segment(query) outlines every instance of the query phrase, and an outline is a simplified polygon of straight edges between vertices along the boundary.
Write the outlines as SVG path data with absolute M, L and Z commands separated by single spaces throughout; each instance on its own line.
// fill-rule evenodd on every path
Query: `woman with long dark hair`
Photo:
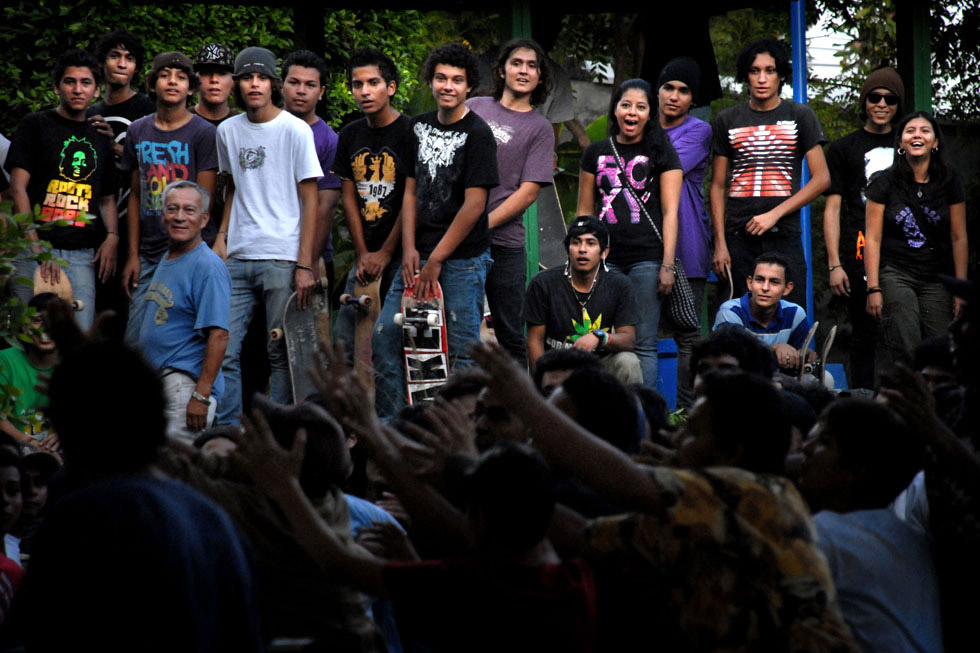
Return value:
M 937 277 L 940 273 L 966 279 L 968 255 L 964 190 L 960 176 L 948 165 L 942 152 L 943 134 L 932 114 L 921 111 L 905 116 L 896 129 L 896 155 L 892 166 L 873 177 L 866 191 L 865 267 L 867 282 L 867 312 L 882 322 L 886 342 L 895 360 L 906 360 L 922 339 L 944 334 L 950 322 L 962 309 L 962 300 L 951 296 Z
M 646 81 L 638 79 L 624 81 L 613 95 L 608 114 L 609 139 L 590 144 L 584 152 L 581 165 L 577 215 L 596 215 L 609 226 L 610 237 L 609 268 L 622 272 L 629 278 L 640 310 L 640 323 L 636 325 L 636 353 L 640 361 L 645 386 L 655 389 L 657 380 L 657 337 L 662 299 L 673 289 L 678 206 L 682 183 L 681 165 L 675 150 L 656 119 L 655 95 Z

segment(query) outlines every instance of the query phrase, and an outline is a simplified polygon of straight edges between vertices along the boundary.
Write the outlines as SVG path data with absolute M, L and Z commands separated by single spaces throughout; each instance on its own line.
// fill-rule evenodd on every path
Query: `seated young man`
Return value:
M 527 335 L 528 357 L 532 370 L 546 349 L 576 348 L 599 355 L 605 368 L 623 384 L 640 383 L 642 379 L 639 361 L 633 351 L 635 344 L 635 326 L 639 321 L 638 309 L 629 280 L 620 273 L 606 270 L 604 262 L 609 252 L 609 235 L 606 225 L 591 216 L 582 216 L 570 225 L 565 241 L 569 261 L 564 269 L 556 267 L 540 272 L 532 280 L 527 291 L 524 307 Z
M 837 589 L 841 610 L 861 648 L 866 651 L 943 651 L 939 588 L 928 534 L 924 530 L 898 518 L 889 506 L 921 468 L 923 450 L 894 412 L 884 405 L 869 400 L 844 399 L 830 405 L 821 416 L 804 448 L 805 457 L 800 488 L 815 513 L 819 547 L 826 557 Z
M 799 351 L 803 346 L 812 323 L 802 306 L 781 299 L 793 291 L 794 284 L 790 276 L 790 265 L 781 254 L 767 252 L 756 258 L 753 274 L 745 279 L 749 290 L 742 298 L 729 300 L 720 306 L 713 329 L 727 323 L 742 325 L 773 350 L 781 369 L 797 369 L 800 363 Z

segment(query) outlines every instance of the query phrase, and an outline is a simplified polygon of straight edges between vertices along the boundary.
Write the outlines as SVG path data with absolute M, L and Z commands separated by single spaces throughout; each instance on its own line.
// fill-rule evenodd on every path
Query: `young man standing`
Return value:
M 710 191 L 713 235 L 715 239 L 714 268 L 719 277 L 726 277 L 725 264 L 731 263 L 734 296 L 744 293 L 743 280 L 752 275 L 753 261 L 764 252 L 778 252 L 788 260 L 790 277 L 798 280 L 789 300 L 802 305 L 806 303 L 806 269 L 800 234 L 799 210 L 820 195 L 829 185 L 829 175 L 821 146 L 827 140 L 815 115 L 808 107 L 778 97 L 783 84 L 791 73 L 791 65 L 784 46 L 775 39 L 762 39 L 749 44 L 739 53 L 736 63 L 738 80 L 749 85 L 749 103 L 723 110 L 713 124 L 713 178 Z M 801 188 L 802 163 L 805 157 L 812 178 Z
M 215 144 L 216 130 L 211 124 L 188 110 L 187 103 L 200 84 L 189 58 L 177 51 L 156 55 L 146 84 L 156 104 L 156 112 L 135 121 L 129 128 L 120 167 L 131 179 L 127 228 L 129 253 L 121 278 L 131 302 L 124 343 L 133 348 L 140 348 L 139 337 L 145 305 L 144 297 L 155 269 L 167 249 L 167 236 L 163 221 L 163 190 L 169 183 L 183 180 L 196 182 L 206 189 L 209 195 L 214 192 L 217 161 Z
M 227 268 L 218 256 L 202 241 L 201 232 L 208 219 L 209 192 L 203 186 L 188 180 L 179 180 L 168 184 L 161 194 L 163 209 L 162 219 L 167 239 L 166 255 L 157 264 L 147 292 L 139 336 L 142 351 L 149 363 L 161 373 L 167 403 L 168 434 L 189 439 L 210 424 L 224 386 L 220 368 L 228 341 L 231 282 Z
M 875 349 L 877 324 L 866 312 L 866 284 L 863 261 L 865 209 L 865 189 L 872 175 L 890 166 L 894 157 L 894 135 L 891 127 L 903 117 L 904 84 L 896 71 L 890 68 L 883 68 L 871 73 L 862 88 L 860 98 L 861 116 L 866 120 L 862 128 L 832 143 L 827 150 L 827 162 L 831 179 L 824 214 L 824 233 L 827 249 L 831 291 L 847 301 L 852 327 L 850 347 L 850 386 L 857 388 L 875 388 Z M 842 231 L 841 214 L 846 217 Z
M 409 167 L 402 212 L 402 235 L 403 255 L 402 274 L 389 291 L 372 342 L 378 409 L 382 416 L 393 416 L 406 402 L 405 368 L 400 329 L 394 326 L 393 317 L 399 309 L 404 286 L 414 287 L 415 296 L 425 299 L 432 295 L 436 282 L 441 284 L 445 306 L 449 354 L 454 367 L 471 365 L 467 345 L 478 340 L 484 301 L 484 286 L 490 261 L 490 237 L 486 207 L 488 189 L 497 185 L 497 167 L 485 165 L 497 157 L 492 129 L 463 103 L 480 79 L 475 55 L 462 44 L 447 44 L 432 51 L 423 65 L 423 75 L 432 90 L 438 109 L 413 118 L 413 164 Z
M 678 211 L 678 235 L 676 255 L 681 260 L 694 292 L 695 304 L 699 311 L 703 301 L 706 279 L 711 269 L 711 241 L 702 189 L 711 149 L 712 131 L 711 126 L 688 113 L 696 101 L 701 75 L 697 62 L 688 57 L 676 57 L 665 65 L 658 79 L 658 113 L 659 121 L 677 152 L 682 167 L 683 181 Z M 693 402 L 693 380 L 689 373 L 689 362 L 694 345 L 701 337 L 700 329 L 675 332 L 678 354 L 678 406 L 689 407 Z
M 267 331 L 280 326 L 284 307 L 295 286 L 299 307 L 307 307 L 314 284 L 313 269 L 317 203 L 316 181 L 324 174 L 317 158 L 312 132 L 306 123 L 278 107 L 282 99 L 282 86 L 272 51 L 252 46 L 240 52 L 235 61 L 235 103 L 246 111 L 221 123 L 217 137 L 219 171 L 232 175 L 225 211 L 213 250 L 225 259 L 232 279 L 232 298 L 229 341 L 222 368 L 227 386 L 218 408 L 218 423 L 236 423 L 242 407 L 240 351 L 257 301 L 265 303 Z M 283 341 L 269 341 L 268 349 L 272 376 L 272 400 L 289 404 L 291 390 Z
M 83 329 L 89 328 L 94 321 L 96 279 L 106 280 L 114 273 L 119 236 L 114 192 L 118 185 L 116 169 L 113 162 L 111 141 L 86 120 L 86 110 L 99 92 L 101 68 L 91 54 L 80 50 L 71 50 L 60 56 L 54 70 L 54 89 L 59 98 L 59 107 L 27 115 L 20 124 L 4 165 L 10 173 L 14 209 L 19 213 L 30 213 L 35 205 L 41 205 L 40 221 L 45 222 L 64 220 L 68 224 L 31 234 L 33 255 L 41 252 L 40 237 L 51 242 L 54 257 L 69 262 L 67 271 L 52 260 L 40 264 L 44 279 L 58 280 L 65 273 L 72 285 L 75 298 L 83 302 L 85 308 L 77 313 L 77 321 Z M 31 279 L 38 265 L 28 252 L 23 252 L 14 261 L 16 275 Z M 14 292 L 25 303 L 32 297 L 32 286 L 15 283 Z
M 401 223 L 400 219 L 407 169 L 413 162 L 411 120 L 393 107 L 391 102 L 400 82 L 400 73 L 391 58 L 379 50 L 363 49 L 353 53 L 348 64 L 350 90 L 364 117 L 344 127 L 340 133 L 333 170 L 342 180 L 343 207 L 355 254 L 355 264 L 348 275 L 345 292 L 353 294 L 355 282 L 366 283 L 380 277 L 379 297 L 384 297 L 400 267 Z M 334 328 L 334 338 L 343 342 L 348 363 L 353 361 L 354 309 L 349 306 L 341 306 Z
M 486 291 L 497 341 L 522 363 L 527 355 L 521 310 L 526 282 L 526 265 L 524 212 L 536 199 L 541 188 L 553 182 L 554 135 L 549 121 L 533 109 L 544 102 L 551 87 L 550 70 L 545 53 L 535 41 L 516 38 L 503 46 L 493 73 L 493 97 L 476 97 L 467 101 L 465 105 L 483 118 L 492 129 L 497 145 L 497 166 L 500 184 L 489 192 L 487 207 L 491 238 L 492 266 L 486 280 Z
M 237 115 L 238 111 L 230 107 L 228 101 L 233 85 L 234 54 L 230 47 L 217 43 L 207 43 L 197 52 L 193 66 L 194 71 L 200 77 L 201 83 L 199 100 L 198 104 L 190 108 L 191 113 L 197 114 L 216 127 L 227 118 Z
M 234 52 L 227 46 L 216 43 L 207 43 L 196 54 L 193 68 L 201 80 L 201 84 L 198 104 L 190 108 L 190 112 L 198 115 L 210 123 L 216 128 L 225 120 L 240 112 L 231 107 L 228 101 L 234 82 L 232 76 L 234 64 Z M 228 174 L 222 173 L 217 175 L 212 200 L 211 214 L 213 218 L 208 221 L 201 236 L 209 246 L 213 246 L 225 207 L 225 194 L 228 183 Z
M 299 50 L 290 54 L 283 63 L 282 70 L 285 109 L 308 124 L 313 131 L 314 141 L 323 176 L 317 181 L 317 222 L 314 252 L 316 256 L 323 255 L 330 287 L 333 288 L 333 255 L 331 233 L 332 220 L 340 197 L 341 180 L 331 172 L 336 153 L 338 137 L 332 128 L 315 113 L 317 102 L 323 97 L 328 68 L 322 58 L 308 50 Z
M 801 306 L 783 299 L 791 293 L 794 286 L 787 261 L 783 256 L 775 253 L 767 253 L 756 258 L 754 272 L 745 280 L 749 291 L 740 298 L 729 300 L 722 304 L 717 314 L 713 329 L 727 323 L 741 325 L 772 349 L 780 368 L 794 370 L 799 366 L 799 350 L 803 347 L 812 322 Z
M 639 360 L 633 352 L 635 341 L 635 326 L 639 320 L 639 312 L 629 280 L 621 273 L 602 269 L 608 251 L 609 235 L 605 224 L 592 217 L 579 217 L 570 227 L 565 242 L 568 253 L 568 264 L 565 269 L 554 267 L 536 274 L 529 285 L 523 311 L 527 322 L 528 359 L 533 370 L 538 359 L 549 349 L 576 348 L 599 355 L 605 368 L 624 384 L 642 383 L 642 375 Z

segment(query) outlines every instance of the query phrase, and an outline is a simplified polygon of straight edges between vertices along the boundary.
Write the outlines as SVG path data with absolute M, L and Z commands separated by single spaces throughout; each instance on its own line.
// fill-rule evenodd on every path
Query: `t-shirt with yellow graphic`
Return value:
M 410 164 L 407 148 L 411 145 L 410 119 L 401 114 L 393 123 L 381 128 L 371 128 L 365 119 L 358 120 L 341 130 L 332 170 L 340 179 L 355 182 L 365 242 L 368 251 L 378 251 L 388 236 L 401 209 L 405 180 L 405 166 Z
M 53 247 L 61 249 L 95 248 L 102 242 L 105 232 L 100 217 L 100 201 L 104 194 L 112 194 L 118 177 L 108 138 L 98 133 L 90 123 L 69 120 L 52 109 L 27 115 L 19 125 L 4 167 L 9 171 L 19 167 L 30 174 L 27 190 L 31 206 L 40 206 L 40 220 L 44 222 L 65 221 L 65 225 L 43 231 L 41 238 L 51 241 Z

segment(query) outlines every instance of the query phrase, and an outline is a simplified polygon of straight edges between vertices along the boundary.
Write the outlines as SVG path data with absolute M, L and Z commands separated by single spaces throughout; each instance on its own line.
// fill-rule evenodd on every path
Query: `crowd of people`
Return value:
M 284 651 L 618 651 L 655 646 L 672 650 L 937 651 L 969 648 L 980 525 L 980 438 L 973 417 L 980 355 L 972 337 L 980 290 L 968 281 L 963 183 L 945 158 L 940 125 L 925 111 L 902 117 L 903 80 L 889 67 L 871 73 L 860 94 L 862 129 L 829 145 L 812 110 L 779 96 L 792 67 L 782 43 L 768 38 L 745 45 L 735 64 L 750 100 L 721 112 L 711 125 L 694 117 L 702 71 L 690 57 L 672 58 L 655 81 L 627 80 L 612 92 L 607 137 L 583 150 L 576 211 L 565 236 L 567 263 L 527 278 L 524 213 L 553 180 L 560 111 L 537 112 L 568 82 L 537 42 L 519 38 L 500 47 L 482 97 L 480 60 L 465 44 L 435 47 L 420 70 L 438 108 L 411 118 L 394 109 L 401 74 L 388 54 L 367 48 L 350 54 L 348 88 L 363 116 L 336 132 L 315 112 L 329 71 L 321 56 L 301 49 L 278 61 L 270 50 L 205 44 L 192 59 L 179 51 L 157 54 L 138 92 L 146 54 L 138 38 L 121 29 L 104 36 L 95 52 L 66 50 L 52 71 L 58 106 L 25 116 L 3 162 L 15 208 L 49 223 L 13 261 L 16 277 L 69 280 L 83 308 L 10 279 L 29 315 L 18 345 L 0 352 L 0 384 L 10 408 L 0 422 L 0 650 L 59 651 L 84 645 L 106 650 Z M 345 304 L 309 370 L 316 394 L 294 398 L 283 341 L 269 338 L 289 301 L 310 306 L 320 260 L 332 271 L 331 222 L 340 209 L 356 256 L 344 287 L 379 280 L 383 305 L 371 336 L 374 388 L 353 368 L 355 309 Z M 825 192 L 828 264 L 833 292 L 848 297 L 854 330 L 850 393 L 798 377 L 812 320 L 800 305 L 807 289 L 798 210 Z M 451 370 L 433 402 L 409 403 L 398 313 L 406 288 L 420 298 L 443 295 Z M 684 293 L 700 308 L 711 271 L 731 287 L 705 339 L 693 324 L 677 324 L 679 423 L 657 391 L 657 338 L 672 293 Z M 486 301 L 497 341 L 480 342 Z M 895 366 L 874 365 L 878 341 Z M 708 205 L 702 186 L 712 168 Z

